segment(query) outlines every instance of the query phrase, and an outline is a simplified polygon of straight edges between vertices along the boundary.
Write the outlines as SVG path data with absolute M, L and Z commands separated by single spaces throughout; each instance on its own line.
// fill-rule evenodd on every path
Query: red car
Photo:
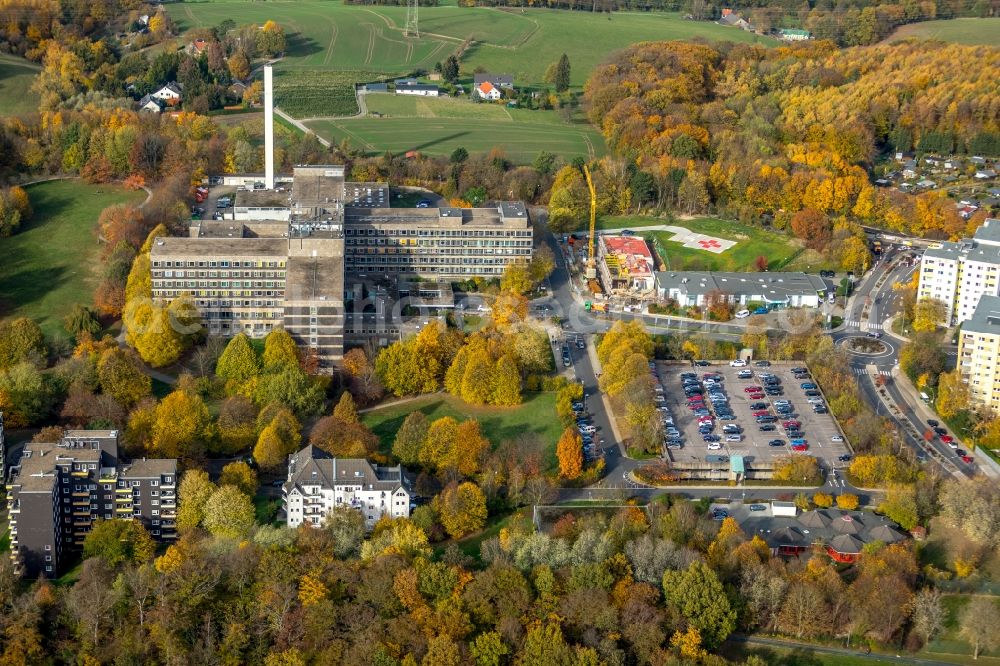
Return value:
M 971 464 L 974 462 L 973 461 L 972 457 L 968 455 L 963 455 L 965 456 L 961 456 L 962 461 L 967 464 Z
M 744 388 L 745 393 L 758 393 L 763 391 L 762 387 L 758 386 L 749 386 Z
M 690 405 L 690 403 L 703 402 L 703 397 L 699 396 L 692 396 L 687 399 L 687 401 Z
M 782 425 L 785 429 L 792 428 L 797 428 L 801 426 L 800 422 L 796 420 L 783 421 Z
M 761 393 L 755 393 L 748 396 L 751 399 L 756 400 L 763 399 L 765 394 Z
M 791 448 L 795 451 L 805 451 L 809 448 L 807 444 L 793 444 Z
M 714 418 L 710 415 L 706 415 L 698 418 L 698 423 L 712 422 Z
M 703 403 L 691 403 L 693 404 L 689 404 L 689 409 L 692 411 L 696 411 L 705 407 Z
M 942 442 L 947 444 L 953 442 L 954 440 L 953 436 L 947 435 L 942 435 L 940 438 Z
M 752 416 L 756 417 L 769 415 L 769 411 L 767 410 L 760 410 L 752 412 Z

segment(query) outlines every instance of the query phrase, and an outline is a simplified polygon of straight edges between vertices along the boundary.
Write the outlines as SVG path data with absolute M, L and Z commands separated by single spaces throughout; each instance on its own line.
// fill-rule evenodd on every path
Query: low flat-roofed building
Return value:
M 280 192 L 276 190 L 245 190 L 235 192 L 235 201 L 232 209 L 233 219 L 237 221 L 288 221 L 290 216 L 290 194 L 286 192 Z
M 673 299 L 682 307 L 703 306 L 709 293 L 722 293 L 734 305 L 745 305 L 749 303 L 763 303 L 771 307 L 818 307 L 829 287 L 823 279 L 813 274 L 789 272 L 773 272 L 751 273 L 689 271 L 660 271 L 655 274 L 657 298 L 661 300 Z
M 654 279 L 655 263 L 651 252 L 645 240 L 637 236 L 623 236 L 602 235 L 598 237 L 597 259 L 604 288 L 610 293 L 629 293 L 640 294 L 651 293 L 654 288 Z

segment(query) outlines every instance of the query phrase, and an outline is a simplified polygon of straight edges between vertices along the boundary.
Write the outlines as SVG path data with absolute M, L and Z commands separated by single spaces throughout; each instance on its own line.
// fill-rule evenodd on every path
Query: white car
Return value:
M 823 404 L 823 399 L 818 397 L 812 397 L 807 400 L 808 403 L 814 405 Z
M 579 428 L 580 432 L 586 434 L 592 434 L 596 432 L 596 427 L 592 425 L 584 425 Z
M 725 440 L 728 442 L 741 442 L 744 437 L 740 434 L 727 434 Z
M 707 444 L 707 449 L 710 450 L 721 450 L 722 448 L 722 444 L 718 442 L 711 442 Z
M 747 363 L 744 359 L 736 359 L 729 362 L 730 367 L 746 367 Z
M 843 442 L 844 440 L 845 439 L 841 436 L 839 435 L 835 435 L 831 437 L 831 441 L 834 442 Z
M 746 318 L 750 316 L 750 311 L 745 309 L 739 311 L 735 313 L 735 318 L 740 319 Z

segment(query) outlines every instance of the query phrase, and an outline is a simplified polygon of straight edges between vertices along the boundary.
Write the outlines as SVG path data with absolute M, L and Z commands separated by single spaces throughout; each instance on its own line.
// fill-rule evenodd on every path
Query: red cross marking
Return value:
M 717 249 L 722 247 L 720 243 L 714 239 L 703 240 L 705 239 L 697 241 L 704 249 Z

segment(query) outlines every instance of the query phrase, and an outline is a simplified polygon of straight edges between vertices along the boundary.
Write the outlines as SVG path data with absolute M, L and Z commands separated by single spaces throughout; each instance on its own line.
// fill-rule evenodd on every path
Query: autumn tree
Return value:
M 333 411 L 333 417 L 345 423 L 349 423 L 356 424 L 360 423 L 360 419 L 353 397 L 349 391 L 344 391 Z
M 583 445 L 581 436 L 573 427 L 565 429 L 558 442 L 556 451 L 559 464 L 560 476 L 571 480 L 579 477 L 583 469 Z
M 796 237 L 802 240 L 807 247 L 820 251 L 825 250 L 831 239 L 832 227 L 829 218 L 821 212 L 812 208 L 806 208 L 795 213 L 791 220 L 791 228 Z
M 272 417 L 261 430 L 254 448 L 253 455 L 254 459 L 262 469 L 274 470 L 286 461 L 288 456 L 299 448 L 301 438 L 300 425 L 292 412 L 285 407 L 278 407 L 274 412 Z M 261 412 L 262 417 L 266 410 Z
M 177 527 L 180 532 L 197 528 L 203 522 L 205 505 L 217 488 L 209 479 L 208 474 L 201 470 L 194 469 L 186 471 L 183 475 L 178 489 L 179 503 L 177 517 Z
M 374 364 L 363 349 L 355 348 L 344 354 L 343 368 L 351 378 L 354 389 L 365 401 L 375 400 L 381 396 L 382 391 L 375 368 Z
M 265 338 L 264 350 L 262 359 L 264 371 L 275 372 L 281 369 L 299 365 L 299 350 L 293 338 L 284 328 L 276 327 L 271 330 Z
M 498 406 L 514 406 L 520 404 L 522 399 L 521 392 L 521 379 L 516 362 L 512 356 L 505 354 L 497 360 L 493 373 L 493 383 L 490 404 Z
M 966 606 L 959 619 L 959 633 L 973 647 L 973 658 L 977 660 L 981 649 L 994 650 L 1000 647 L 1000 611 L 994 598 L 989 596 L 974 596 Z
M 441 523 L 452 538 L 459 538 L 482 528 L 485 523 L 487 516 L 486 499 L 479 487 L 471 482 L 466 482 L 459 484 L 449 484 L 434 501 L 434 506 L 440 516 Z
M 221 405 L 217 421 L 218 437 L 217 445 L 212 451 L 224 455 L 232 455 L 250 448 L 257 441 L 258 433 L 256 425 L 257 409 L 250 400 L 243 396 L 233 396 L 225 400 Z
M 22 317 L 17 319 L 0 322 L 0 371 L 25 361 L 29 361 L 37 365 L 44 365 L 48 353 L 44 336 L 38 324 L 29 318 Z
M 938 414 L 946 420 L 956 416 L 959 412 L 970 409 L 971 401 L 968 385 L 962 379 L 958 368 L 950 372 L 943 373 L 939 376 L 937 397 L 935 403 L 935 408 Z
M 350 422 L 341 420 L 335 416 L 321 418 L 314 426 L 310 435 L 310 444 L 319 448 L 336 457 L 353 458 L 366 458 L 376 451 L 378 438 L 363 424 L 358 421 Z
M 912 325 L 915 332 L 932 332 L 936 330 L 939 325 L 947 324 L 945 320 L 947 308 L 945 303 L 938 299 L 930 298 L 922 298 L 915 303 Z
M 844 493 L 837 496 L 836 501 L 837 507 L 840 509 L 852 511 L 857 509 L 859 505 L 859 499 L 855 494 Z
M 109 567 L 116 568 L 123 564 L 138 564 L 150 560 L 155 552 L 155 542 L 140 522 L 131 520 L 105 520 L 99 519 L 94 521 L 83 542 L 83 558 L 100 557 Z
M 214 535 L 232 538 L 239 538 L 248 534 L 255 524 L 255 508 L 250 498 L 237 487 L 233 485 L 223 485 L 213 492 L 204 505 L 204 512 L 203 523 L 206 529 Z
M 914 596 L 911 608 L 912 612 L 911 619 L 913 626 L 913 631 L 918 635 L 925 645 L 931 641 L 944 629 L 947 616 L 942 600 L 942 595 L 940 591 L 932 587 L 927 587 L 922 589 Z
M 156 408 L 150 443 L 151 453 L 161 457 L 190 459 L 201 456 L 214 439 L 215 429 L 207 407 L 200 395 L 183 390 L 176 390 L 164 398 Z
M 392 449 L 393 455 L 405 464 L 412 465 L 418 462 L 421 448 L 427 436 L 430 423 L 423 411 L 415 410 L 407 415 L 395 436 Z
M 113 397 L 125 407 L 129 408 L 151 393 L 152 381 L 150 377 L 144 373 L 133 352 L 117 347 L 105 350 L 97 363 L 97 376 L 102 392 Z
M 219 482 L 219 486 L 234 486 L 247 496 L 252 496 L 256 493 L 258 485 L 257 473 L 246 462 L 240 461 L 236 461 L 227 464 L 223 468 L 220 475 Z
M 919 520 L 916 498 L 916 490 L 913 484 L 890 483 L 886 490 L 885 496 L 878 510 L 906 530 L 911 530 L 918 524 Z

